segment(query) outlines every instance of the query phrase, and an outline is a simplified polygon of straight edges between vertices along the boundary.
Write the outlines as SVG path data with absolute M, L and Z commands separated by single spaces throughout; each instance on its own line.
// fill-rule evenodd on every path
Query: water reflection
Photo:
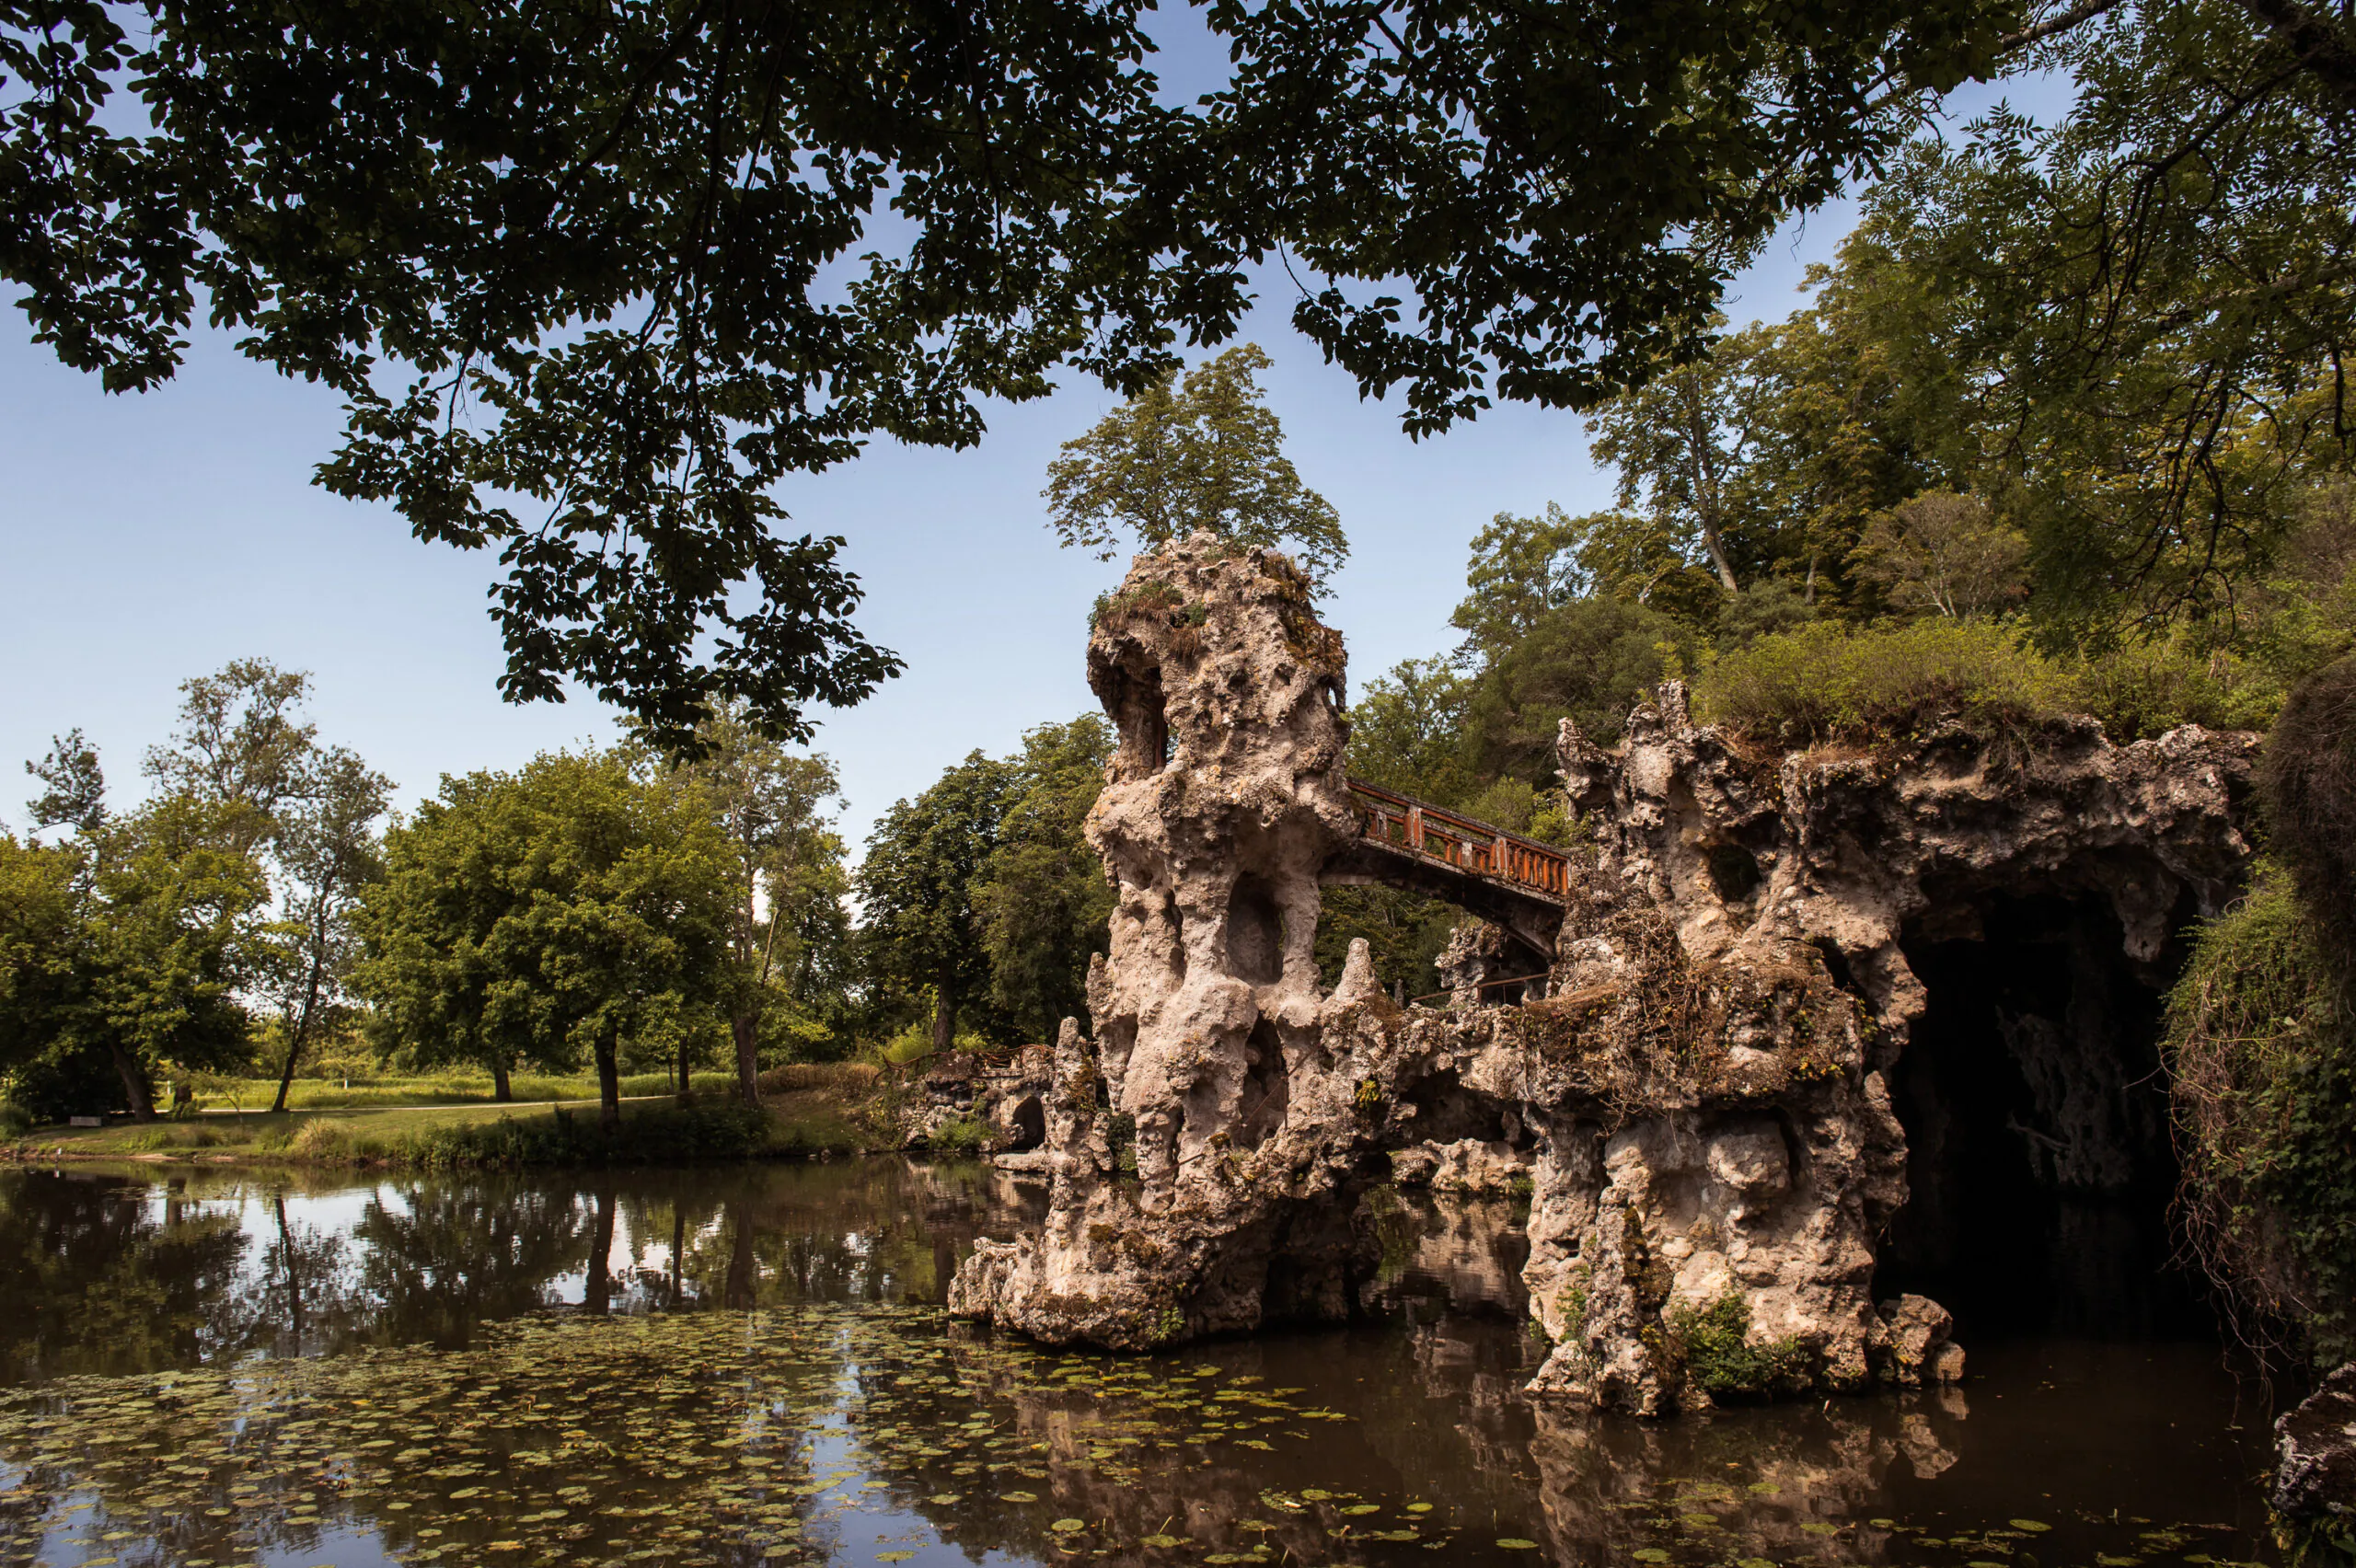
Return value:
M 554 1309 L 627 1313 L 831 1301 L 934 1302 L 988 1215 L 1003 1234 L 1037 1208 L 1040 1188 L 985 1169 L 868 1162 L 639 1174 L 577 1186 L 515 1177 L 405 1178 L 359 1185 L 209 1172 L 161 1182 L 144 1173 L 74 1170 L 0 1173 L 0 1383 L 20 1384 L 72 1373 L 121 1374 L 410 1343 L 462 1347 L 479 1325 Z
M 932 1305 L 971 1240 L 1032 1221 L 1039 1194 L 987 1170 L 886 1162 L 551 1182 L 427 1179 L 320 1187 L 201 1176 L 176 1189 L 139 1175 L 0 1175 L 0 1351 L 17 1392 L 0 1397 L 0 1563 L 456 1562 L 695 1563 L 1053 1561 L 1716 1564 L 2215 1564 L 2261 1557 L 2258 1433 L 2235 1431 L 2235 1387 L 2200 1346 L 2026 1344 L 1979 1350 L 1965 1389 L 1723 1412 L 1657 1424 L 1530 1405 L 1519 1392 L 1542 1351 L 1519 1327 L 1519 1234 L 1510 1205 L 1420 1204 L 1381 1215 L 1381 1323 L 1212 1343 L 1163 1358 L 1060 1355 L 949 1327 Z

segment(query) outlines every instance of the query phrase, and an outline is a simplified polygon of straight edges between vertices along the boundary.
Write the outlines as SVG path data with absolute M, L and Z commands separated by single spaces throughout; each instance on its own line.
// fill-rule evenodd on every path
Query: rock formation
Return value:
M 1052 1050 L 1042 1044 L 989 1055 L 960 1052 L 929 1061 L 896 1115 L 902 1148 L 930 1148 L 953 1126 L 969 1151 L 1019 1153 L 1039 1149 L 1045 1136 L 1045 1101 L 1051 1085 Z
M 2275 1427 L 2277 1468 L 2270 1500 L 2276 1517 L 2279 1540 L 2292 1562 L 2321 1563 L 2356 1561 L 2356 1362 L 2339 1368 L 2300 1404 L 2279 1418 Z
M 1281 1320 L 1344 1318 L 1370 1270 L 1354 1216 L 1399 1149 L 1472 1142 L 1495 1160 L 1528 1164 L 1528 1306 L 1554 1347 L 1532 1387 L 1650 1414 L 1718 1396 L 1947 1379 L 1960 1367 L 1944 1309 L 1923 1298 L 1874 1299 L 1877 1241 L 1907 1197 L 1906 1145 L 1886 1080 L 1925 1000 L 1900 945 L 1908 931 L 1969 932 L 1989 895 L 2043 891 L 2102 904 L 2133 960 L 2155 960 L 2173 929 L 2232 895 L 2249 851 L 2236 825 L 2255 740 L 2193 730 L 2119 747 L 2084 720 L 2014 736 L 1949 727 L 1878 746 L 1766 751 L 1692 721 L 1677 684 L 1633 714 L 1624 744 L 1606 753 L 1565 724 L 1557 755 L 1581 832 L 1542 997 L 1481 1006 L 1507 950 L 1468 933 L 1450 952 L 1451 1006 L 1403 1007 L 1381 991 L 1361 943 L 1329 993 L 1312 958 L 1321 873 L 1343 860 L 1358 830 L 1345 770 L 1344 653 L 1288 559 L 1198 536 L 1141 559 L 1096 618 L 1088 669 L 1121 741 L 1088 831 L 1118 890 L 1109 958 L 1090 977 L 1095 1039 L 1066 1024 L 1046 1112 L 1051 1209 L 1038 1235 L 980 1246 L 952 1287 L 951 1308 L 1049 1341 L 1137 1348 Z

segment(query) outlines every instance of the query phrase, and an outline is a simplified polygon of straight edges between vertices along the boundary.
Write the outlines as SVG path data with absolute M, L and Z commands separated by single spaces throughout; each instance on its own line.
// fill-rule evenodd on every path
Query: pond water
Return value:
M 1245 1563 L 1923 1564 L 1938 1568 L 2199 1567 L 2264 1560 L 2264 1415 L 2208 1344 L 2026 1341 L 1972 1347 L 1971 1378 L 1958 1389 L 1732 1410 L 1656 1424 L 1530 1405 L 1518 1391 L 1541 1355 L 1517 1321 L 1521 1239 L 1507 1205 L 1411 1205 L 1390 1238 L 1379 1321 L 1121 1358 L 1055 1352 L 944 1323 L 941 1290 L 972 1240 L 1034 1222 L 1044 1191 L 984 1168 L 882 1161 L 574 1178 L 422 1178 L 328 1182 L 215 1173 L 0 1171 L 0 1565 L 654 1564 Z

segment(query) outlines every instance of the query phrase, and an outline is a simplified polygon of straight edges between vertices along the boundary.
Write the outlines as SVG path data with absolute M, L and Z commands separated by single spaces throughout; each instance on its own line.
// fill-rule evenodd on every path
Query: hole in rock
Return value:
M 1823 959 L 1830 977 L 1838 989 L 1854 996 L 1864 996 L 1845 954 L 1835 940 L 1826 935 L 1811 939 L 1811 944 Z
M 1117 771 L 1126 778 L 1142 778 L 1159 771 L 1168 764 L 1174 747 L 1167 722 L 1165 696 L 1158 669 L 1149 668 L 1139 671 L 1126 671 L 1111 703 L 1119 737 Z
M 1508 1135 L 1522 1130 L 1518 1122 L 1508 1126 L 1507 1107 L 1491 1096 L 1463 1087 L 1456 1071 L 1451 1067 L 1425 1075 L 1407 1089 L 1404 1099 L 1417 1109 L 1412 1124 L 1417 1141 L 1447 1143 L 1471 1138 L 1485 1143 L 1503 1142 L 1527 1143 L 1528 1138 L 1515 1139 Z
M 1706 861 L 1708 874 L 1720 898 L 1729 903 L 1746 903 L 1757 890 L 1762 880 L 1762 872 L 1756 857 L 1740 845 L 1720 844 L 1710 847 Z
M 1009 1118 L 1009 1130 L 1011 1135 L 1011 1147 L 1017 1152 L 1038 1148 L 1045 1140 L 1045 1127 L 1043 1105 L 1038 1096 L 1031 1094 L 1018 1102 Z
M 1365 938 L 1380 988 L 1403 1002 L 1409 997 L 1429 997 L 1444 988 L 1435 964 L 1463 913 L 1455 906 L 1432 896 L 1395 887 L 1335 883 L 1321 885 L 1319 914 L 1313 946 L 1321 984 L 1329 990 L 1339 984 L 1352 940 Z
M 2110 1337 L 2170 1337 L 2215 1332 L 2194 1280 L 2174 1267 L 2167 1211 L 2177 1171 L 2170 1142 L 2167 1089 L 2158 1052 L 2162 1003 L 2157 976 L 2126 958 L 2117 920 L 2102 902 L 2044 896 L 1986 901 L 1975 940 L 1908 936 L 1902 951 L 1927 990 L 1927 1006 L 1890 1078 L 1893 1104 L 1907 1134 L 1910 1199 L 1893 1218 L 1877 1262 L 1874 1291 L 1880 1299 L 1909 1290 L 1934 1297 L 1955 1314 L 1961 1336 L 2052 1333 Z
M 1285 938 L 1284 919 L 1272 889 L 1259 877 L 1248 873 L 1239 878 L 1229 902 L 1226 944 L 1230 974 L 1254 985 L 1272 985 L 1282 978 Z
M 1264 1017 L 1254 1026 L 1247 1041 L 1247 1062 L 1239 1118 L 1233 1139 L 1235 1146 L 1245 1150 L 1254 1148 L 1283 1125 L 1288 1106 L 1288 1078 L 1281 1043 L 1275 1026 Z

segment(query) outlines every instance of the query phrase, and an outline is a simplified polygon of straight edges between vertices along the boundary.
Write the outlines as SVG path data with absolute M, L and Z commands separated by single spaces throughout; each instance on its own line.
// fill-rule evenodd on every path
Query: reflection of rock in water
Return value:
M 1156 1422 L 1105 1415 L 1101 1391 L 1080 1400 L 1023 1385 L 984 1355 L 973 1371 L 992 1378 L 1044 1474 L 1033 1485 L 1105 1540 L 1183 1538 L 1198 1550 L 1245 1551 L 1264 1541 L 1272 1559 L 1427 1562 L 1426 1546 L 1484 1555 L 1498 1535 L 1523 1535 L 1539 1545 L 1538 1560 L 1562 1563 L 1624 1562 L 1635 1548 L 1700 1546 L 1720 1559 L 1883 1561 L 1892 1535 L 1868 1522 L 1885 1510 L 1893 1480 L 1936 1477 L 1953 1465 L 1968 1405 L 1959 1389 L 1714 1412 L 1669 1425 L 1530 1399 L 1522 1388 L 1547 1349 L 1542 1340 L 1492 1320 L 1449 1318 L 1394 1335 L 1352 1341 L 1364 1392 L 1348 1423 L 1319 1431 L 1311 1447 L 1280 1442 L 1245 1454 L 1230 1443 L 1171 1451 Z M 1247 1411 L 1252 1389 L 1284 1389 L 1301 1352 L 1277 1338 L 1220 1347 L 1225 1377 L 1204 1387 Z M 963 1508 L 941 1519 L 968 1551 L 1022 1550 L 1020 1532 Z M 1149 1400 L 1187 1396 L 1187 1371 L 1160 1364 L 1130 1384 Z M 1119 1388 L 1119 1364 L 1090 1363 Z M 1415 1500 L 1435 1505 L 1420 1516 L 1402 1506 Z
M 1444 1312 L 1496 1314 L 1518 1321 L 1527 1312 L 1527 1294 L 1520 1278 L 1529 1240 L 1510 1201 L 1394 1192 L 1379 1187 L 1359 1209 L 1357 1254 L 1366 1275 L 1356 1295 L 1359 1312 L 1375 1318 L 1397 1315 L 1426 1321 Z
M 1719 1412 L 1673 1424 L 1638 1424 L 1549 1403 L 1538 1406 L 1530 1457 L 1539 1470 L 1549 1532 L 1561 1558 L 1591 1560 L 1660 1532 L 1642 1528 L 1660 1512 L 1676 1519 L 1684 1536 L 1730 1547 L 1729 1555 L 1776 1558 L 1823 1553 L 1831 1528 L 1842 1530 L 1841 1556 L 1852 1561 L 1879 1561 L 1889 1537 L 1866 1521 L 1899 1465 L 1926 1480 L 1954 1465 L 1954 1426 L 1969 1413 L 1963 1392 L 1949 1388 L 1921 1395 L 1831 1401 L 1817 1410 Z

